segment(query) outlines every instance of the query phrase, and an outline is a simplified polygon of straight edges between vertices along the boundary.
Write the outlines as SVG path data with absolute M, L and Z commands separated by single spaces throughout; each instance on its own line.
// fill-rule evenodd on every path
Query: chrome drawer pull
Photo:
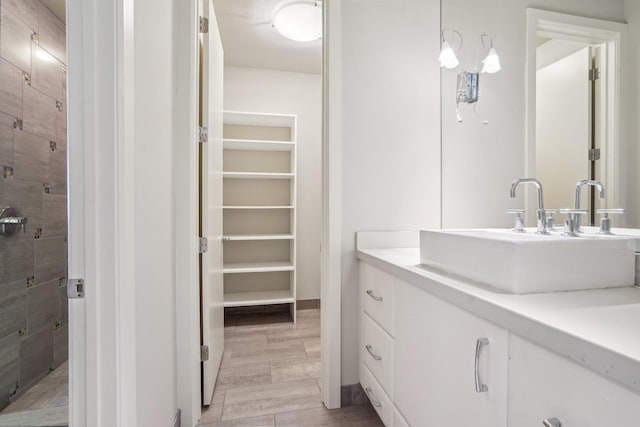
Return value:
M 366 387 L 365 390 L 371 402 L 374 407 L 381 407 L 382 405 L 382 403 L 373 398 L 372 394 L 372 390 L 370 387 Z
M 475 391 L 478 393 L 488 392 L 488 388 L 487 385 L 482 383 L 480 378 L 479 369 L 480 356 L 482 348 L 487 345 L 489 345 L 489 340 L 486 338 L 478 338 L 476 343 L 475 358 Z
M 372 346 L 367 344 L 365 347 L 366 349 L 373 359 L 378 361 L 382 360 L 382 357 L 379 355 L 375 354 L 372 350 Z
M 376 301 L 381 302 L 379 301 L 383 301 L 383 298 L 375 295 L 372 290 L 368 290 L 366 291 L 367 295 L 368 295 Z
M 562 423 L 556 418 L 551 418 L 543 420 L 543 425 L 546 427 L 562 427 Z

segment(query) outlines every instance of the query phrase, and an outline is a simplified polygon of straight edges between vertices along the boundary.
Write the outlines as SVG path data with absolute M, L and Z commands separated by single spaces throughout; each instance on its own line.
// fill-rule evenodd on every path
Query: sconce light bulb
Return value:
M 442 68 L 453 69 L 459 65 L 459 61 L 456 56 L 453 50 L 447 41 L 443 41 L 442 48 L 438 59 Z
M 486 73 L 491 74 L 495 73 L 501 70 L 501 67 L 499 57 L 496 51 L 493 47 L 489 51 L 487 57 L 482 61 L 483 65 L 482 69 L 482 73 Z

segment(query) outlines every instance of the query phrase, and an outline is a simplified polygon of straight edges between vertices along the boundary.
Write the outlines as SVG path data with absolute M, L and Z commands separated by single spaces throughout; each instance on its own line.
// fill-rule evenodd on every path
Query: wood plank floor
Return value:
M 352 406 L 335 410 L 327 410 L 322 403 L 320 393 L 320 309 L 298 310 L 298 321 L 295 325 L 290 321 L 289 313 L 238 314 L 225 318 L 225 350 L 211 406 L 204 409 L 199 425 L 203 427 L 262 426 L 349 426 L 374 427 L 383 425 L 370 405 Z

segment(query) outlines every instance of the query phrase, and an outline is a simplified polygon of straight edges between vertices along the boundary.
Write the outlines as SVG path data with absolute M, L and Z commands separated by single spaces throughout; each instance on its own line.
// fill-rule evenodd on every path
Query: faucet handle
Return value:
M 560 209 L 560 212 L 566 214 L 567 216 L 564 223 L 564 231 L 562 234 L 567 236 L 576 237 L 578 236 L 577 231 L 577 220 L 579 217 L 579 215 L 586 214 L 589 212 L 585 209 Z
M 611 214 L 625 214 L 625 208 L 611 208 L 609 209 L 597 209 L 597 213 L 602 214 L 600 229 L 599 234 L 606 235 L 614 235 L 611 231 L 611 220 L 608 215 Z
M 547 216 L 545 222 L 546 220 L 546 225 L 548 230 L 555 231 L 555 214 L 559 212 L 558 211 L 557 209 L 546 209 L 545 211 Z
M 525 233 L 526 231 L 524 228 L 524 220 L 523 216 L 526 210 L 522 209 L 508 209 L 507 208 L 506 213 L 511 214 L 515 214 L 515 225 L 512 231 L 520 233 Z

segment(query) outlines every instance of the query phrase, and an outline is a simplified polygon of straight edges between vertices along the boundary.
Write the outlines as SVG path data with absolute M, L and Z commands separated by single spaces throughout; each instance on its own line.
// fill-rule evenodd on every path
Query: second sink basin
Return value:
M 637 238 L 617 236 L 594 236 L 569 237 L 558 234 L 538 235 L 530 231 L 526 233 L 516 233 L 506 229 L 467 229 L 463 230 L 423 230 L 420 234 L 420 255 L 422 264 L 465 277 L 509 293 L 520 294 L 630 286 L 634 286 L 635 266 L 634 248 Z

